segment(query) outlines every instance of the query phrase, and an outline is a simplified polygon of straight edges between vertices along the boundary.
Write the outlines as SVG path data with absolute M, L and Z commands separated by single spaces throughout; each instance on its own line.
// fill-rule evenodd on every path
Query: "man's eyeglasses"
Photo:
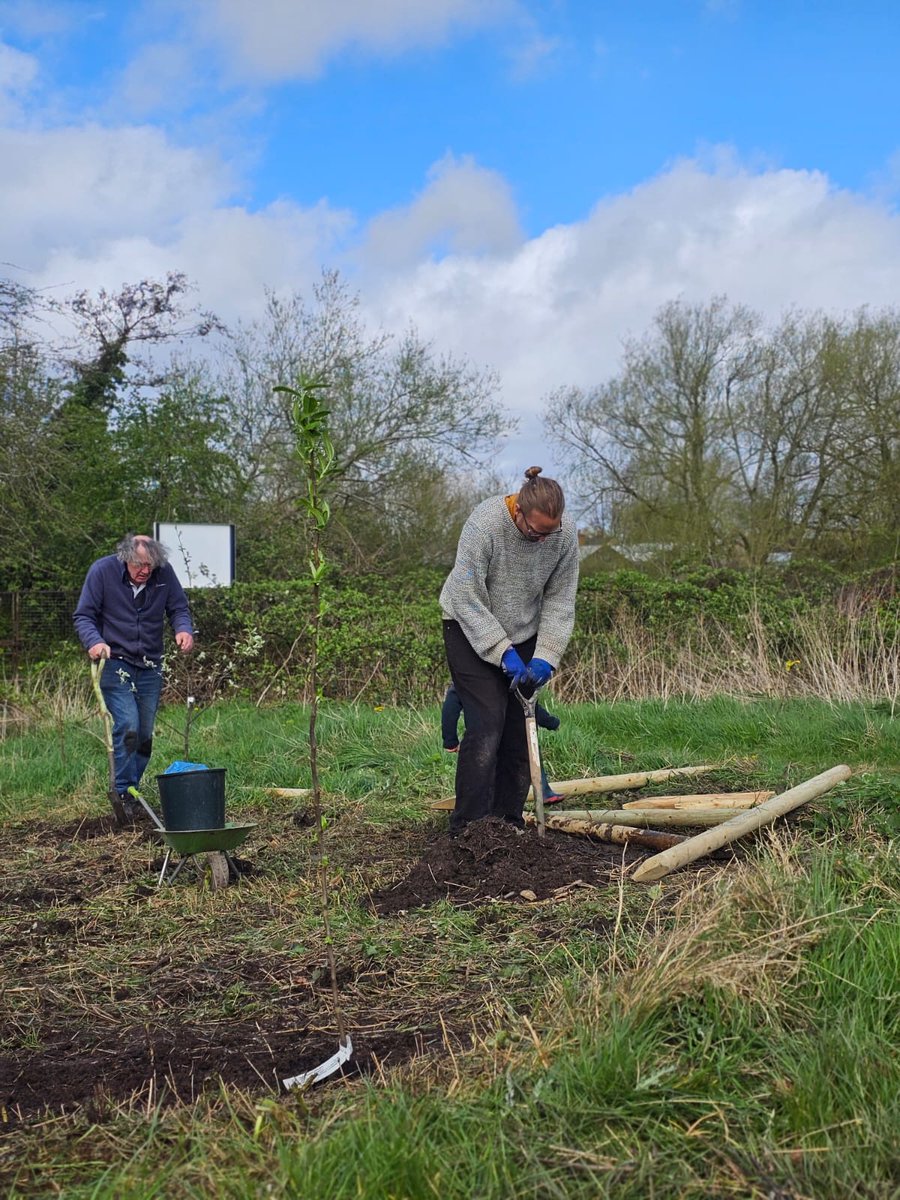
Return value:
M 531 539 L 538 541 L 542 541 L 560 531 L 561 526 L 559 525 L 552 529 L 543 531 L 535 529 L 529 522 L 521 508 L 517 508 L 518 514 L 521 519 L 527 534 Z
M 129 565 L 134 572 L 152 571 L 153 567 L 152 563 L 148 562 L 131 562 Z

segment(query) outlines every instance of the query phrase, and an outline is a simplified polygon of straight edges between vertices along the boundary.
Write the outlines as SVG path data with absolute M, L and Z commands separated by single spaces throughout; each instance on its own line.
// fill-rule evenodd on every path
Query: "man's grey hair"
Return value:
M 116 553 L 118 560 L 124 564 L 135 563 L 138 558 L 138 549 L 143 550 L 150 562 L 153 570 L 166 564 L 168 560 L 168 554 L 166 549 L 160 542 L 145 535 L 128 534 L 125 535 L 116 547 Z

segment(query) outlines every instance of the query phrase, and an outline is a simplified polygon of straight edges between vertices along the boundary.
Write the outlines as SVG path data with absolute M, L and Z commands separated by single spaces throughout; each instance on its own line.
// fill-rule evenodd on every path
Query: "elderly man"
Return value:
M 154 725 L 162 687 L 164 618 L 168 618 L 178 647 L 185 654 L 193 649 L 193 629 L 188 601 L 161 543 L 145 535 L 125 535 L 113 554 L 96 560 L 89 568 L 74 615 L 75 629 L 91 660 L 105 660 L 99 684 L 113 721 L 113 752 L 118 800 L 110 799 L 119 824 L 128 824 L 142 813 L 137 790 L 151 754 Z

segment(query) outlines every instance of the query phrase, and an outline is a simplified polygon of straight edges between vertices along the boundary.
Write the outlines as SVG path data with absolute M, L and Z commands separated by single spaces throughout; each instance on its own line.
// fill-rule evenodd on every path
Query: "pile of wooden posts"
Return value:
M 630 801 L 616 809 L 554 808 L 544 815 L 549 828 L 615 843 L 630 843 L 658 851 L 639 865 L 630 877 L 639 882 L 652 882 L 768 824 L 801 805 L 820 796 L 852 775 L 849 766 L 838 765 L 777 795 L 770 791 L 658 796 Z M 620 792 L 640 788 L 647 784 L 701 775 L 718 769 L 710 764 L 551 783 L 552 791 L 567 798 Z M 670 831 L 677 827 L 704 828 L 704 832 L 688 838 Z M 453 798 L 435 803 L 432 808 L 453 809 Z M 525 819 L 534 825 L 538 819 L 529 812 Z

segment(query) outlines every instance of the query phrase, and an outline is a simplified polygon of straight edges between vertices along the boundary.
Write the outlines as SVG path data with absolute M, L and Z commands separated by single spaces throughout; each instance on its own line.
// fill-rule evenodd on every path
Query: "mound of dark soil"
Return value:
M 590 886 L 607 885 L 623 864 L 645 856 L 633 848 L 588 841 L 547 829 L 542 839 L 533 826 L 520 831 L 508 823 L 493 818 L 470 823 L 459 837 L 440 836 L 401 881 L 370 896 L 375 913 L 385 916 L 447 899 L 463 907 L 489 899 L 540 900 L 580 883 Z

